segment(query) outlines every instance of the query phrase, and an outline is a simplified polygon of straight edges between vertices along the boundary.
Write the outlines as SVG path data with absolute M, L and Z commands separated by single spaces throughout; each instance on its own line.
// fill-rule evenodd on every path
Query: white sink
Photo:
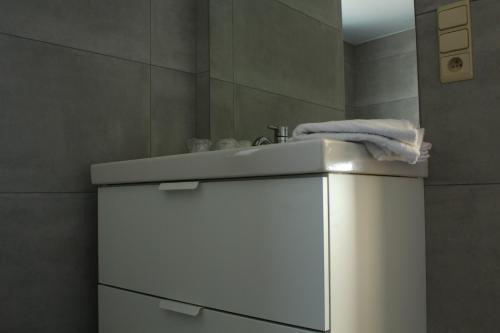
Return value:
M 427 176 L 427 163 L 420 163 L 416 165 L 410 165 L 398 162 L 380 162 L 372 158 L 363 145 L 352 143 L 327 140 L 313 140 L 306 141 L 210 152 L 176 155 L 91 165 L 92 183 L 100 185 L 109 184 L 136 183 L 204 179 L 217 179 L 284 175 L 292 175 L 322 173 L 343 173 L 377 175 L 398 176 L 419 178 Z

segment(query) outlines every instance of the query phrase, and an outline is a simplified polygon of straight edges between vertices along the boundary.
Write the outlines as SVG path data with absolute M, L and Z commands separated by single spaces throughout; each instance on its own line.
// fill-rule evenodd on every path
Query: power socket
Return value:
M 447 56 L 441 57 L 441 83 L 448 83 L 466 80 L 473 79 L 474 77 L 472 61 L 471 57 L 470 52 L 466 52 L 461 54 L 455 54 Z

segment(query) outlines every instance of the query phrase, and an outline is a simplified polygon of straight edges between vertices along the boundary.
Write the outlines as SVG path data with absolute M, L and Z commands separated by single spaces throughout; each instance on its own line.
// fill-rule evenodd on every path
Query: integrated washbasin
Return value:
M 142 182 L 173 181 L 195 179 L 217 179 L 322 173 L 342 173 L 415 177 L 427 177 L 427 163 L 412 165 L 400 162 L 380 162 L 371 157 L 363 145 L 354 143 L 326 140 L 304 141 L 245 148 L 167 156 L 98 164 L 93 165 L 91 169 L 92 183 L 99 185 Z

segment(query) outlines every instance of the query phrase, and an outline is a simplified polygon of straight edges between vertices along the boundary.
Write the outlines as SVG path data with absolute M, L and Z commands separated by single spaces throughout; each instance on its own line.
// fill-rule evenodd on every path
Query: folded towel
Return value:
M 382 119 L 378 120 L 356 120 L 334 121 L 319 123 L 315 123 L 301 124 L 293 131 L 293 140 L 306 140 L 323 138 L 342 141 L 359 142 L 364 143 L 367 149 L 377 160 L 384 161 L 403 161 L 412 164 L 425 161 L 430 157 L 429 152 L 432 146 L 431 144 L 423 142 L 424 130 L 416 127 L 406 120 Z

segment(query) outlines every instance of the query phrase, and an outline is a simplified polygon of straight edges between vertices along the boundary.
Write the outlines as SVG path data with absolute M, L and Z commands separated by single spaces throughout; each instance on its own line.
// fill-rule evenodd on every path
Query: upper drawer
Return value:
M 311 177 L 211 182 L 203 182 L 196 186 L 180 186 L 180 191 L 178 184 L 164 186 L 154 185 L 105 187 L 99 188 L 99 278 L 100 282 L 167 298 L 264 319 L 320 330 L 329 330 L 328 210 L 327 179 L 321 176 Z

